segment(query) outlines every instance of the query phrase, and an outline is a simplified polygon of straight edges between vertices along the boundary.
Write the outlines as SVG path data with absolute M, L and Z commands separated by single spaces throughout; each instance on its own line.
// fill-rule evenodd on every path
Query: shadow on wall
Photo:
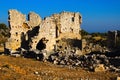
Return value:
M 32 47 L 30 45 L 32 43 L 32 38 L 36 36 L 39 34 L 39 28 L 40 28 L 39 26 L 34 27 L 32 30 L 30 30 L 27 32 L 27 35 L 25 35 L 24 33 L 21 34 L 21 40 L 23 40 L 21 41 L 21 48 L 27 49 L 26 50 L 29 50 Z M 26 36 L 29 38 L 26 40 Z M 28 35 L 28 36 L 27 35 Z
M 35 36 L 37 36 L 39 32 L 39 28 L 41 27 L 38 26 L 34 27 L 31 31 L 30 29 L 27 33 L 28 35 L 28 39 L 30 39 Z
M 67 39 L 67 43 L 71 45 L 71 47 L 75 47 L 81 49 L 82 49 L 81 42 L 81 40 L 75 39 Z
M 72 48 L 75 48 L 82 49 L 82 47 L 81 42 L 82 44 L 81 40 L 75 39 L 66 39 L 64 38 L 62 39 L 58 41 L 57 40 L 58 47 L 63 48 L 64 51 L 64 48 L 68 47 L 68 46 Z

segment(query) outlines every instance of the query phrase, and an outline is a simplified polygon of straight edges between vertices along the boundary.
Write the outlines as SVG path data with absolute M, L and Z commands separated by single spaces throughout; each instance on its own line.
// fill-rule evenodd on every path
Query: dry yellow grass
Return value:
M 103 39 L 99 36 L 95 37 L 92 38 L 97 41 Z
M 97 37 L 92 37 L 93 39 L 97 41 L 100 40 L 106 40 L 106 38 L 99 36 L 95 36 Z
M 85 79 L 96 80 L 94 79 L 99 80 L 114 80 L 117 76 L 118 74 L 117 73 L 103 72 L 89 72 L 84 70 L 80 68 L 71 69 L 67 67 L 62 67 L 54 65 L 48 62 L 43 62 L 37 61 L 33 59 L 27 59 L 23 58 L 19 57 L 21 58 L 16 58 L 8 56 L 1 55 L 0 58 L 0 80 L 76 80 Z
M 0 52 L 4 52 L 4 47 L 2 46 L 0 46 Z

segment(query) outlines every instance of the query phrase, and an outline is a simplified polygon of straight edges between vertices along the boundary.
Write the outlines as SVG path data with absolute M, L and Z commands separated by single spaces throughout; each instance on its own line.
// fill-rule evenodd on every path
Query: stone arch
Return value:
M 36 49 L 41 50 L 45 49 L 46 48 L 46 44 L 48 40 L 47 39 L 43 37 L 44 38 L 40 39 L 36 47 Z

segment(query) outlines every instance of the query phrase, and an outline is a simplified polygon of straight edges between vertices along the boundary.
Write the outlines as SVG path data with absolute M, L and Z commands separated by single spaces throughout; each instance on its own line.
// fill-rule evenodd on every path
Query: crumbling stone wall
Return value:
M 79 13 L 72 13 L 64 12 L 60 14 L 60 18 L 61 28 L 61 32 L 64 33 L 68 32 L 75 33 L 79 33 L 80 29 L 79 27 L 81 22 L 81 17 Z
M 39 40 L 44 37 L 49 41 L 45 44 L 47 45 L 46 48 L 49 52 L 50 51 L 53 50 L 56 44 L 57 39 L 58 40 L 61 40 L 63 38 L 80 39 L 81 41 L 81 35 L 79 33 L 80 29 L 81 31 L 80 27 L 81 21 L 81 17 L 79 13 L 61 12 L 63 13 L 57 14 L 53 14 L 52 16 L 48 17 L 45 18 L 40 25 L 39 35 L 37 37 L 36 42 L 38 38 L 38 40 Z M 33 42 L 32 48 L 35 49 L 36 47 L 36 43 L 34 43 Z M 71 20 L 74 18 L 74 21 Z M 34 42 L 36 40 L 32 41 Z
M 55 31 L 56 24 L 54 23 L 52 18 L 50 17 L 46 18 L 45 21 L 44 19 L 40 25 L 39 33 L 37 37 L 36 35 L 36 38 L 33 39 L 32 42 L 37 42 L 32 44 L 32 49 L 36 49 L 36 46 L 38 43 L 42 38 L 46 38 L 48 41 L 46 44 L 46 50 L 50 51 L 51 50 L 55 48 L 53 47 L 55 44 L 55 38 L 56 38 L 55 34 L 56 36 Z
M 49 51 L 50 51 L 54 50 L 56 43 L 56 41 L 63 39 L 61 38 L 72 39 L 76 39 L 81 40 L 81 35 L 79 33 L 81 29 L 80 30 L 80 25 L 82 21 L 81 15 L 79 13 L 67 12 L 63 12 L 59 14 L 54 14 L 51 16 L 44 18 L 44 20 L 42 20 L 40 16 L 37 14 L 33 12 L 30 12 L 28 16 L 28 21 L 26 20 L 26 16 L 16 10 L 9 10 L 9 22 L 11 30 L 11 32 L 10 30 L 11 35 L 7 43 L 6 44 L 6 49 L 12 50 L 16 50 L 20 48 L 22 48 L 26 49 L 28 48 L 24 48 L 26 47 L 30 47 L 29 48 L 27 49 L 31 50 L 37 49 L 37 45 L 40 44 L 39 42 L 44 39 L 43 44 L 47 45 L 46 46 L 46 50 Z
M 38 14 L 37 14 L 33 12 L 29 13 L 29 19 L 28 20 L 30 21 L 26 21 L 26 16 L 25 15 L 21 13 L 16 10 L 9 10 L 8 15 L 9 13 L 9 20 L 8 20 L 10 28 L 11 29 L 10 32 L 11 35 L 8 41 L 7 43 L 6 41 L 6 47 L 5 45 L 6 49 L 12 50 L 10 51 L 15 51 L 20 48 L 22 47 L 23 43 L 27 43 L 24 41 L 30 40 L 28 35 L 29 31 L 33 29 L 34 27 L 39 26 L 40 22 L 41 24 L 41 19 Z M 23 45 L 28 46 L 26 44 Z
M 70 38 L 74 38 L 81 39 L 81 35 L 78 35 L 80 30 L 81 30 L 80 25 L 82 21 L 82 19 L 79 13 L 72 13 L 66 12 L 62 12 L 61 14 L 60 12 L 60 16 L 59 19 L 60 17 L 59 24 L 58 28 L 60 29 L 60 34 L 61 32 L 60 37 L 60 38 L 64 38 L 65 37 Z
M 23 29 L 23 24 L 26 20 L 26 16 L 19 12 L 15 10 L 9 10 L 8 15 L 9 13 L 9 18 L 8 22 L 9 20 L 9 25 L 11 30 L 10 31 L 11 36 L 6 44 L 6 48 L 10 49 L 11 50 L 15 50 L 21 46 L 21 33 L 26 31 L 27 30 Z

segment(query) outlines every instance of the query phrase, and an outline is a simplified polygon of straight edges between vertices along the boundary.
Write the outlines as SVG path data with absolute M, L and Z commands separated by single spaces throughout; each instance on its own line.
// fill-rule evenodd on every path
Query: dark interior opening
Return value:
M 45 49 L 46 48 L 46 44 L 44 43 L 45 39 L 46 38 L 42 38 L 38 43 L 36 47 L 36 49 L 41 50 Z
M 18 36 L 18 32 L 16 32 L 16 36 Z
M 72 17 L 72 22 L 74 22 L 74 17 Z
M 58 31 L 58 27 L 56 25 L 56 37 L 57 39 L 59 34 Z
M 21 44 L 21 48 L 23 48 L 27 50 L 31 49 L 30 48 L 29 43 L 29 41 L 25 39 L 26 36 L 22 31 L 21 36 L 21 41 L 22 39 Z

